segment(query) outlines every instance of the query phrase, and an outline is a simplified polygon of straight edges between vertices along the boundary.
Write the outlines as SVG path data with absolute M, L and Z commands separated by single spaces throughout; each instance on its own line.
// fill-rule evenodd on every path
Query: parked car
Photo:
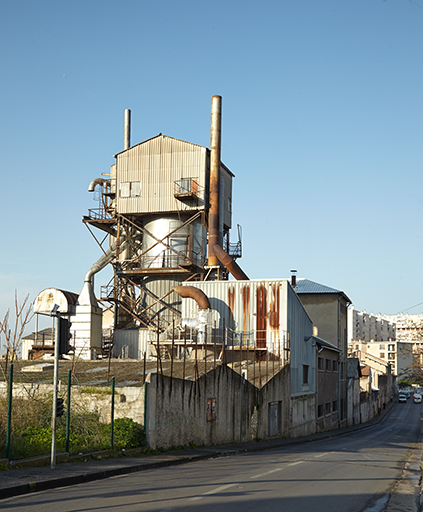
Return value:
M 421 394 L 415 393 L 413 397 L 414 404 L 415 403 L 422 403 L 422 396 Z
M 400 395 L 399 393 L 398 401 L 404 403 L 408 402 L 407 401 L 407 399 L 406 395 L 401 393 Z

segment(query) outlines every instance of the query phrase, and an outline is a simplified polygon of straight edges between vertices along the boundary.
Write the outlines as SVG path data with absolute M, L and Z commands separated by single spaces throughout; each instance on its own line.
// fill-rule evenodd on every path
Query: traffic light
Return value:
M 60 317 L 59 320 L 59 331 L 58 335 L 59 355 L 66 354 L 71 350 L 73 350 L 72 346 L 69 344 L 69 340 L 73 337 L 70 331 L 71 323 L 68 319 Z
M 64 399 L 58 397 L 56 400 L 56 417 L 58 418 L 64 415 Z

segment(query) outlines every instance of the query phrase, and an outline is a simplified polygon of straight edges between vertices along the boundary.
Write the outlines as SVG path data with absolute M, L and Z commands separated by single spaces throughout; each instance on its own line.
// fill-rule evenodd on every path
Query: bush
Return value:
M 129 418 L 117 418 L 114 422 L 114 448 L 119 449 L 127 449 L 139 447 L 146 445 L 146 437 L 144 429 L 142 425 Z M 110 424 L 109 426 L 109 433 L 110 431 Z

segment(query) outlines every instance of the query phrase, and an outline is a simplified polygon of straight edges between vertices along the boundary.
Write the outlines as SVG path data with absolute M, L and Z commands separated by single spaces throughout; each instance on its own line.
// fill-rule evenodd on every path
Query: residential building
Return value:
M 341 291 L 312 281 L 307 279 L 298 279 L 294 281 L 296 292 L 313 323 L 318 329 L 318 335 L 322 338 L 336 347 L 340 350 L 339 357 L 340 372 L 339 379 L 339 394 L 338 401 L 340 426 L 346 426 L 347 410 L 347 380 L 346 367 L 348 351 L 347 338 L 347 331 L 348 319 L 347 310 L 351 302 L 347 295 Z
M 413 351 L 411 346 L 409 343 L 392 340 L 388 342 L 375 342 L 377 341 L 364 342 L 361 340 L 352 340 L 349 344 L 349 356 L 356 357 L 357 353 L 369 354 L 377 358 L 385 363 L 391 365 L 392 374 L 401 377 L 411 365 L 413 361 Z
M 368 313 L 365 310 L 361 311 L 357 311 L 352 304 L 348 309 L 348 343 L 352 340 L 362 340 L 363 342 L 378 341 L 384 341 L 395 340 L 396 336 L 396 321 L 385 315 Z

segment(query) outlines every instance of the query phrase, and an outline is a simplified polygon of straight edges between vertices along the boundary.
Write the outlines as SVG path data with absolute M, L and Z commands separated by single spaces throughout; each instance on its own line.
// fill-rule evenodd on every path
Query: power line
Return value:
M 398 315 L 402 312 L 404 312 L 414 308 L 423 304 L 423 302 L 421 302 L 417 304 L 401 311 L 396 314 Z

